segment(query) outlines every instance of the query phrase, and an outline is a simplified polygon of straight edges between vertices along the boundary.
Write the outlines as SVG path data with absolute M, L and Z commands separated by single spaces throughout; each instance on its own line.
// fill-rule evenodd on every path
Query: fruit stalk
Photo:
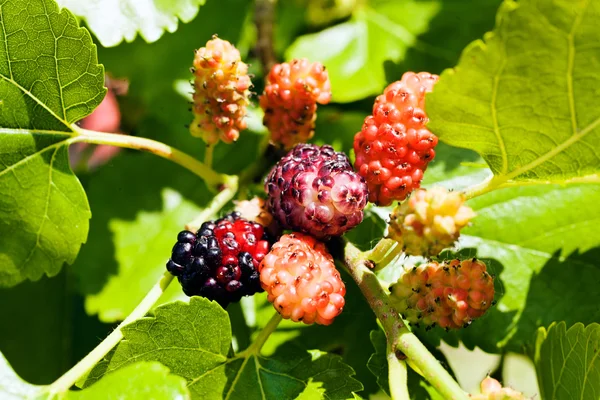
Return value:
M 347 242 L 344 250 L 345 264 L 349 272 L 355 281 L 382 325 L 388 339 L 394 349 L 403 353 L 418 367 L 428 381 L 444 398 L 457 400 L 461 399 L 465 400 L 469 398 L 458 384 L 421 342 L 408 328 L 397 311 L 392 304 L 388 295 L 381 286 L 377 277 L 367 266 L 369 262 L 367 253 L 362 252 L 352 244 Z
M 213 189 L 217 189 L 227 181 L 227 175 L 220 174 L 195 158 L 179 150 L 160 142 L 145 138 L 126 135 L 106 133 L 77 128 L 78 135 L 69 140 L 69 144 L 80 142 L 96 144 L 103 144 L 149 152 L 172 161 L 189 170 L 204 180 L 209 188 Z
M 50 385 L 48 390 L 50 394 L 56 394 L 68 391 L 76 382 L 96 365 L 112 348 L 116 346 L 123 337 L 122 328 L 136 320 L 145 316 L 158 300 L 174 278 L 171 274 L 165 273 L 149 292 L 146 296 L 123 322 L 93 350 L 62 376 Z
M 237 176 L 227 176 L 225 188 L 216 195 L 208 206 L 202 210 L 194 220 L 186 225 L 185 228 L 192 231 L 197 231 L 203 222 L 211 218 L 229 202 L 235 195 L 238 189 L 238 180 Z
M 261 330 L 256 338 L 248 348 L 238 355 L 239 358 L 243 354 L 254 355 L 258 356 L 263 346 L 266 342 L 270 336 L 276 329 L 282 319 L 281 315 L 278 313 L 276 311 L 269 321 L 262 330 Z
M 410 396 L 408 391 L 407 380 L 407 369 L 406 362 L 398 358 L 393 344 L 388 341 L 387 345 L 386 356 L 388 364 L 388 376 L 390 396 L 393 400 L 409 400 Z

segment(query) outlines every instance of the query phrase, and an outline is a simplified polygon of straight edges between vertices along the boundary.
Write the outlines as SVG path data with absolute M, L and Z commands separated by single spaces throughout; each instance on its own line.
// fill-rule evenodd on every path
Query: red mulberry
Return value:
M 326 104 L 330 101 L 331 95 L 330 81 L 324 66 L 318 62 L 312 63 L 305 59 L 297 59 L 288 63 L 276 64 L 271 70 L 267 77 L 267 84 L 263 94 L 260 98 L 260 104 L 265 113 L 263 123 L 270 131 L 272 143 L 282 145 L 285 149 L 290 149 L 296 144 L 308 141 L 314 134 L 314 125 L 316 118 L 317 103 Z
M 413 190 L 419 186 L 428 163 L 436 156 L 434 149 L 438 141 L 437 137 L 424 127 L 428 121 L 424 109 L 425 92 L 430 92 L 437 81 L 439 76 L 423 72 L 418 74 L 408 72 L 403 75 L 402 80 L 389 85 L 382 95 L 378 96 L 373 107 L 373 114 L 365 119 L 362 130 L 355 135 L 354 146 L 356 157 L 355 167 L 366 180 L 370 191 L 369 201 L 381 205 L 389 205 L 394 200 L 403 200 Z

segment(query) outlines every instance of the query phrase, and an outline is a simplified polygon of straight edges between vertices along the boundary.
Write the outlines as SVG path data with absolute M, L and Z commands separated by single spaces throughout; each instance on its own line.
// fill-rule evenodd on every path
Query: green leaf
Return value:
M 0 238 L 0 286 L 12 286 L 26 279 L 38 280 L 43 274 L 55 276 L 65 262 L 72 263 L 86 238 L 90 213 L 84 191 L 69 167 L 67 150 L 73 135 L 71 124 L 89 114 L 100 102 L 104 95 L 102 66 L 97 64 L 96 50 L 87 31 L 79 27 L 73 15 L 66 11 L 59 12 L 56 4 L 50 0 L 0 0 L 0 43 L 0 188 Z
M 7 400 L 17 400 L 31 398 L 43 398 L 42 394 L 46 389 L 42 386 L 38 386 L 32 385 L 22 380 L 12 369 L 2 354 L 0 352 L 0 398 Z
M 171 33 L 177 31 L 179 19 L 186 24 L 195 18 L 200 8 L 207 0 L 148 0 L 144 1 L 128 0 L 57 0 L 62 7 L 66 7 L 78 16 L 82 17 L 103 46 L 108 47 L 116 46 L 124 40 L 128 42 L 133 41 L 138 33 L 148 42 L 153 42 L 157 40 L 167 31 Z
M 527 0 L 517 2 L 507 0 L 499 11 L 495 30 L 467 47 L 456 67 L 443 73 L 433 92 L 427 98 L 427 111 L 430 118 L 429 128 L 448 144 L 475 150 L 482 155 L 496 176 L 496 182 L 514 181 L 563 183 L 573 181 L 600 182 L 600 153 L 597 144 L 600 139 L 600 108 L 596 100 L 600 87 L 598 68 L 600 32 L 597 28 L 600 12 L 598 2 L 586 0 L 557 0 L 553 1 Z
M 531 345 L 538 327 L 562 320 L 568 324 L 600 322 L 600 294 L 596 289 L 600 276 L 598 260 L 600 253 L 600 237 L 597 233 L 597 224 L 600 219 L 600 211 L 596 205 L 600 202 L 600 191 L 598 185 L 575 185 L 569 186 L 545 185 L 498 190 L 474 199 L 469 202 L 477 214 L 472 226 L 465 229 L 458 246 L 461 257 L 477 257 L 485 260 L 491 273 L 496 276 L 496 295 L 497 305 L 492 307 L 482 319 L 476 321 L 467 329 L 456 332 L 444 333 L 440 328 L 430 332 L 425 338 L 432 339 L 436 336 L 455 346 L 461 339 L 469 349 L 479 345 L 486 352 L 497 353 L 502 349 L 520 351 L 527 345 Z
M 72 400 L 93 400 L 97 399 L 116 400 L 143 400 L 152 399 L 156 400 L 189 399 L 190 395 L 184 378 L 169 373 L 169 369 L 157 362 L 138 362 L 106 375 L 104 378 L 82 391 L 76 392 L 69 392 L 65 399 Z
M 40 386 L 32 385 L 22 380 L 12 369 L 0 352 L 0 397 L 4 400 L 21 400 L 32 399 L 41 400 L 45 399 L 50 400 L 58 398 L 68 400 L 93 400 L 97 399 L 116 400 L 146 400 L 150 398 L 157 400 L 186 399 L 190 398 L 184 378 L 170 374 L 168 368 L 156 362 L 137 362 L 113 373 L 107 374 L 104 378 L 82 391 L 70 391 L 62 393 L 57 393 L 51 390 L 51 386 Z
M 386 355 L 386 337 L 384 332 L 380 330 L 375 330 L 370 333 L 371 342 L 376 352 L 372 354 L 368 361 L 367 365 L 369 369 L 377 379 L 377 382 L 381 389 L 389 396 L 389 390 L 388 365 Z
M 79 27 L 75 18 L 68 10 L 59 11 L 57 5 L 51 0 L 0 0 L 0 25 L 4 28 L 0 32 L 0 78 L 0 99 L 3 105 L 0 109 L 0 127 L 30 130 L 45 130 L 71 132 L 71 124 L 91 113 L 101 101 L 105 93 L 103 86 L 104 76 L 102 66 L 97 64 L 96 49 L 87 30 Z
M 157 308 L 154 314 L 126 326 L 123 331 L 124 337 L 107 363 L 98 367 L 109 373 L 135 361 L 159 361 L 187 380 L 192 397 L 200 399 L 243 398 L 247 399 L 262 398 L 298 398 L 325 397 L 335 399 L 354 398 L 352 393 L 362 389 L 362 385 L 351 377 L 355 372 L 338 357 L 317 351 L 308 352 L 289 347 L 269 358 L 263 357 L 252 351 L 233 355 L 231 349 L 231 329 L 228 315 L 219 305 L 204 298 L 192 297 L 189 304 L 181 302 L 170 303 Z M 99 374 L 93 370 L 86 385 L 92 383 Z
M 81 245 L 86 239 L 88 231 L 88 221 L 91 215 L 85 194 L 81 185 L 70 169 L 68 158 L 68 135 L 35 134 L 26 132 L 0 132 L 0 235 L 3 239 L 0 243 L 0 286 L 13 286 L 26 279 L 37 280 L 45 273 L 49 276 L 56 276 L 65 262 L 73 264 Z
M 494 14 L 500 2 L 496 0 L 479 1 L 475 0 L 386 1 L 373 0 L 362 6 L 357 7 L 350 20 L 319 32 L 302 36 L 293 43 L 286 53 L 287 59 L 303 57 L 322 62 L 327 66 L 332 84 L 334 102 L 349 102 L 380 93 L 387 82 L 397 80 L 405 70 L 425 70 L 436 73 L 455 63 L 460 52 L 467 43 L 480 35 L 492 26 Z M 461 28 L 455 29 L 459 20 Z
M 542 399 L 592 399 L 597 398 L 600 388 L 600 325 L 596 323 L 585 326 L 579 322 L 567 329 L 564 321 L 550 325 L 548 329 L 541 327 L 538 331 L 535 360 L 539 384 L 541 391 Z

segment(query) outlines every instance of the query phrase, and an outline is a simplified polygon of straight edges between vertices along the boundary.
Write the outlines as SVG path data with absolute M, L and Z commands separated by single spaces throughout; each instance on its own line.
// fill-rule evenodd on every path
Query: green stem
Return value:
M 396 351 L 393 344 L 388 340 L 387 349 L 388 373 L 388 378 L 390 394 L 393 400 L 409 400 L 410 396 L 408 391 L 407 380 L 407 369 L 406 362 L 399 359 L 396 355 Z
M 468 188 L 466 188 L 463 192 L 468 200 L 481 195 L 491 191 L 498 187 L 501 183 L 497 177 L 493 175 L 491 175 L 483 181 Z
M 397 242 L 391 239 L 383 238 L 376 245 L 371 251 L 367 253 L 367 258 L 375 264 L 374 271 L 377 271 L 382 269 L 389 265 L 392 262 L 402 253 L 403 249 L 401 245 Z
M 366 255 L 350 243 L 346 243 L 345 250 L 345 263 L 349 272 L 358 285 L 383 327 L 389 342 L 393 343 L 394 349 L 399 350 L 409 358 L 420 370 L 429 382 L 444 398 L 456 400 L 461 399 L 465 400 L 469 398 L 451 376 L 413 333 L 409 330 L 396 309 L 392 304 L 388 295 L 382 287 L 377 277 L 366 265 L 369 261 Z
M 200 212 L 194 220 L 186 225 L 186 229 L 193 231 L 197 231 L 203 223 L 211 218 L 229 202 L 235 195 L 238 189 L 238 180 L 237 176 L 227 176 L 225 183 L 225 188 L 214 197 L 209 205 Z
M 283 319 L 279 313 L 275 312 L 265 327 L 261 330 L 256 338 L 253 342 L 247 349 L 242 352 L 245 356 L 247 354 L 251 354 L 258 355 L 259 354 L 263 346 L 269 337 L 275 330 L 281 321 Z
M 127 318 L 91 352 L 57 380 L 50 385 L 48 389 L 51 394 L 55 394 L 68 391 L 80 378 L 90 370 L 115 346 L 116 346 L 123 337 L 122 328 L 132 322 L 145 316 L 161 296 L 174 278 L 170 273 L 166 272 Z
M 212 168 L 214 148 L 216 147 L 216 143 L 211 145 L 207 145 L 205 149 L 204 162 L 204 164 L 208 167 Z
M 194 173 L 205 181 L 210 188 L 218 188 L 226 179 L 226 175 L 219 174 L 209 167 L 195 158 L 179 150 L 160 142 L 145 138 L 126 135 L 106 133 L 77 128 L 78 135 L 69 140 L 70 143 L 82 142 L 96 144 L 102 144 L 140 150 L 152 153 L 166 159 L 168 159 L 180 165 Z

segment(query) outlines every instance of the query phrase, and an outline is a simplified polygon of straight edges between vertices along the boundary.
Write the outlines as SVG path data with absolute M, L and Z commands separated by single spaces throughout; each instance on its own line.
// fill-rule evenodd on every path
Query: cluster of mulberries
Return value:
M 419 73 L 408 72 L 403 75 L 402 79 L 388 86 L 382 95 L 378 96 L 373 107 L 373 113 L 365 119 L 362 129 L 354 137 L 354 150 L 356 155 L 355 168 L 366 180 L 369 187 L 369 201 L 383 206 L 391 204 L 395 200 L 404 200 L 414 189 L 418 188 L 428 164 L 435 156 L 434 149 L 438 141 L 437 137 L 425 127 L 428 120 L 424 110 L 425 94 L 431 91 L 439 76 L 423 72 Z
M 245 120 L 246 110 L 249 100 L 251 81 L 248 75 L 248 67 L 241 59 L 239 51 L 227 41 L 214 37 L 205 46 L 196 51 L 193 66 L 194 82 L 194 120 L 189 128 L 193 135 L 202 138 L 208 144 L 214 144 L 221 140 L 226 143 L 230 143 L 238 139 L 240 131 L 246 129 L 247 124 Z
M 363 218 L 363 210 L 367 203 L 368 189 L 364 179 L 354 172 L 346 155 L 335 151 L 331 146 L 325 145 L 320 147 L 312 144 L 299 144 L 280 160 L 267 177 L 265 189 L 268 194 L 268 205 L 270 211 L 283 228 L 301 231 L 322 239 L 340 235 L 359 224 Z
M 180 233 L 167 266 L 168 271 L 177 276 L 186 294 L 203 296 L 225 305 L 265 289 L 268 299 L 283 317 L 306 323 L 330 324 L 344 307 L 345 286 L 323 241 L 342 235 L 362 222 L 364 209 L 368 201 L 381 205 L 404 199 L 419 186 L 425 170 L 435 155 L 436 137 L 425 126 L 428 120 L 424 110 L 425 94 L 431 91 L 439 77 L 428 73 L 405 73 L 401 80 L 388 86 L 375 102 L 372 115 L 365 119 L 362 129 L 354 138 L 356 173 L 347 156 L 328 145 L 303 144 L 314 135 L 317 104 L 327 104 L 331 98 L 330 80 L 324 66 L 304 59 L 275 65 L 268 73 L 260 104 L 265 113 L 263 123 L 269 129 L 272 143 L 290 151 L 271 170 L 265 181 L 266 201 L 255 199 L 236 203 L 236 211 L 216 221 L 205 222 L 197 232 L 184 231 Z M 494 295 L 493 281 L 483 262 L 475 260 L 455 261 L 444 263 L 431 262 L 409 270 L 391 289 L 394 299 L 409 321 L 451 328 L 464 326 L 483 314 L 492 303 Z M 193 134 L 202 137 L 209 144 L 235 141 L 246 124 L 244 120 L 251 82 L 239 52 L 228 42 L 215 37 L 196 53 L 194 64 L 195 81 Z M 463 195 L 435 188 L 429 191 L 420 190 L 392 212 L 389 236 L 402 244 L 407 254 L 430 256 L 436 255 L 457 240 L 460 231 L 474 214 L 464 203 Z M 293 232 L 279 237 L 275 244 L 269 238 L 280 236 L 285 228 Z
M 464 204 L 466 196 L 459 192 L 448 192 L 444 187 L 435 187 L 428 190 L 420 189 L 414 192 L 409 199 L 396 207 L 390 216 L 389 232 L 387 236 L 403 245 L 405 253 L 411 255 L 436 256 L 445 248 L 450 247 L 458 238 L 461 230 L 475 215 L 472 209 Z
M 392 301 L 407 320 L 413 323 L 422 323 L 427 326 L 437 325 L 446 329 L 455 329 L 467 326 L 475 319 L 482 316 L 492 304 L 494 297 L 494 285 L 492 276 L 488 273 L 485 263 L 476 259 L 456 260 L 441 263 L 431 262 L 405 270 L 397 282 L 390 287 Z
M 171 257 L 166 266 L 168 271 L 177 277 L 182 286 L 184 293 L 189 296 L 198 295 L 216 301 L 224 307 L 231 302 L 239 301 L 242 296 L 252 295 L 261 290 L 258 268 L 271 246 L 271 242 L 262 225 L 248 221 L 240 217 L 239 213 L 235 212 L 217 220 L 204 222 L 196 233 L 189 231 L 183 231 L 178 234 L 177 241 L 173 248 Z
M 295 59 L 288 63 L 277 64 L 272 68 L 267 77 L 267 83 L 263 94 L 260 98 L 260 104 L 265 113 L 263 123 L 269 129 L 271 136 L 271 142 L 288 149 L 299 143 L 305 142 L 313 136 L 316 117 L 317 104 L 327 104 L 331 98 L 331 90 L 329 78 L 324 66 L 319 62 L 311 63 L 305 59 Z

